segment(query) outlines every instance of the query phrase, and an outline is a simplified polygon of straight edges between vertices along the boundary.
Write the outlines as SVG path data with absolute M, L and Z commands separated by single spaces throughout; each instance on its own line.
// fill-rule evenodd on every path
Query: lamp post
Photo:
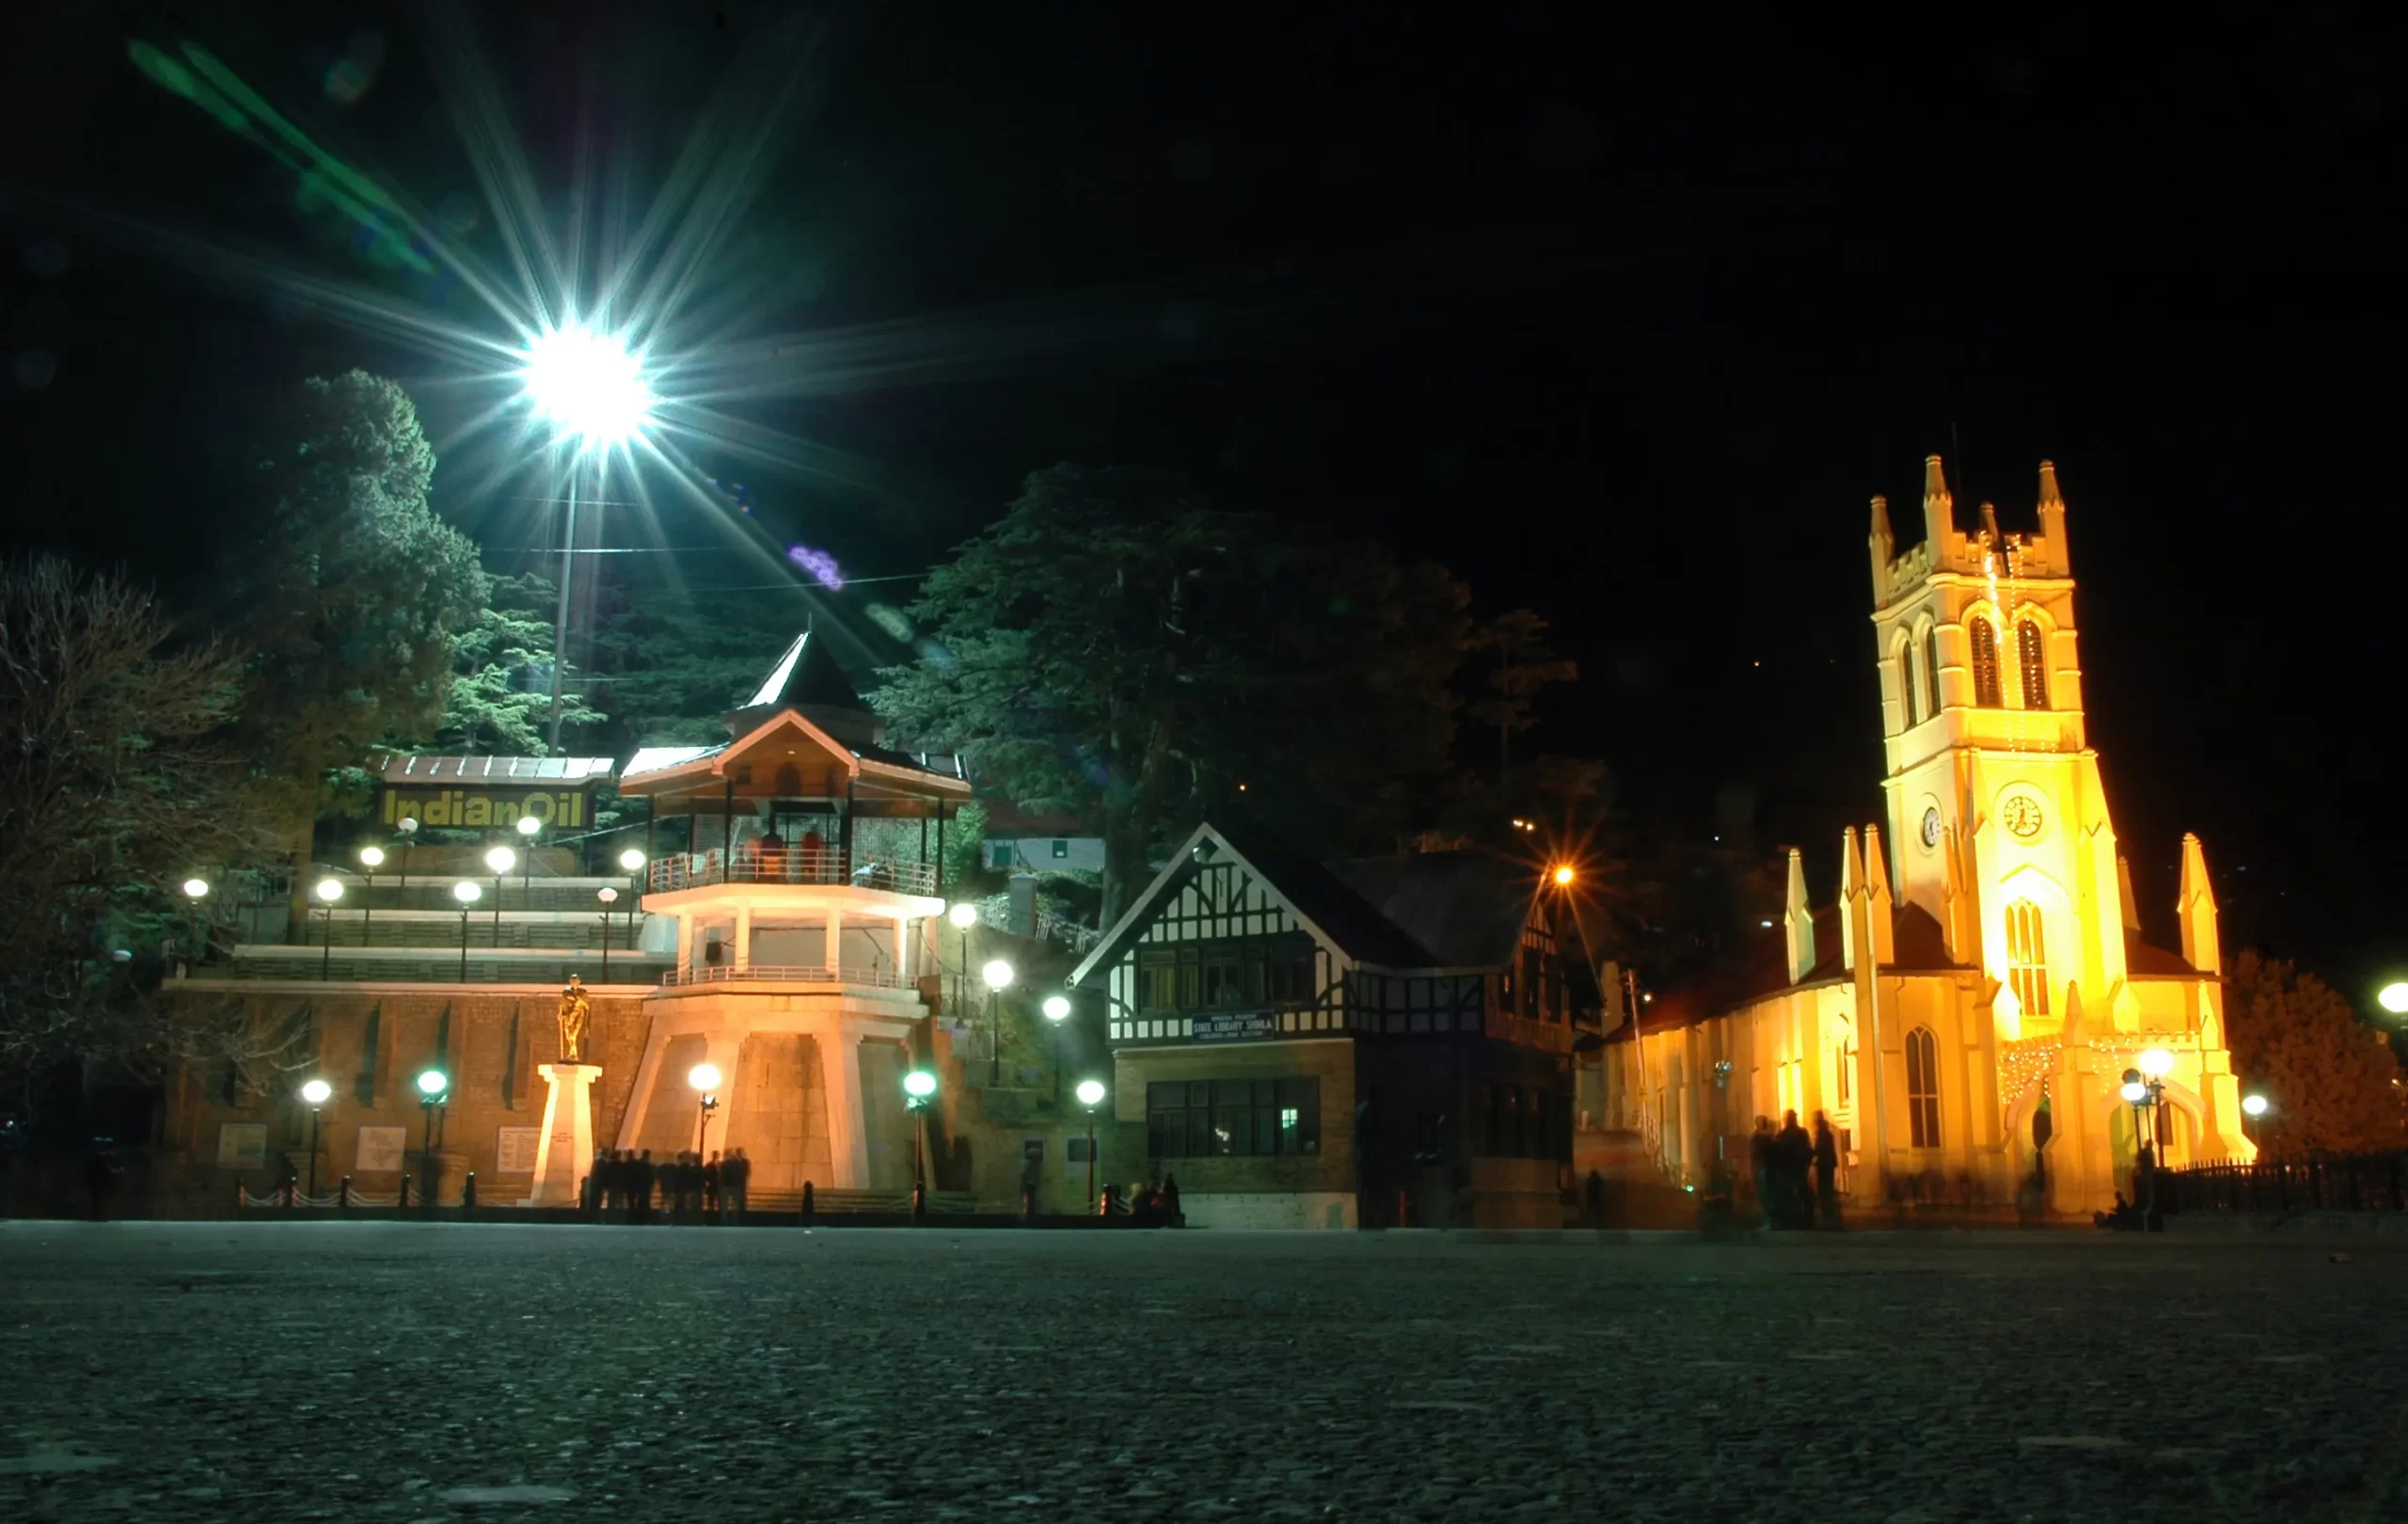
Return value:
M 517 834 L 524 839 L 527 849 L 522 863 L 522 905 L 531 896 L 531 864 L 536 839 L 542 829 L 543 821 L 531 814 L 522 814 L 514 826 Z
M 455 883 L 452 890 L 453 897 L 460 907 L 461 928 L 460 982 L 465 984 L 467 980 L 468 928 L 470 911 L 482 893 L 481 886 L 472 881 L 463 880 Z
M 2163 1079 L 2172 1072 L 2176 1061 L 2173 1054 L 2162 1047 L 2152 1047 L 2139 1054 L 2135 1061 L 2147 1081 L 2155 1162 L 2160 1169 L 2165 1167 L 2166 1126 L 2163 1095 Z
M 501 911 L 502 887 L 507 873 L 516 864 L 517 854 L 508 846 L 495 846 L 484 854 L 484 862 L 495 877 L 496 903 L 493 913 L 492 934 L 492 945 L 498 950 Z
M 628 875 L 630 880 L 629 888 L 631 896 L 627 926 L 630 948 L 634 947 L 634 935 L 633 919 L 643 890 L 641 876 L 647 860 L 643 850 L 630 848 L 620 854 L 619 865 Z
M 2267 1096 L 2258 1093 L 2243 1095 L 2240 1103 L 2244 1118 L 2243 1124 L 2244 1135 L 2254 1143 L 2260 1142 L 2256 1133 L 2263 1125 L 2262 1119 L 2272 1107 Z
M 196 876 L 184 881 L 182 886 L 182 891 L 195 913 L 195 934 L 196 955 L 192 960 L 196 967 L 206 957 L 208 946 L 206 929 L 208 922 L 201 906 L 211 888 L 207 881 Z
M 399 872 L 399 886 L 405 891 L 409 852 L 420 825 L 416 818 L 405 816 L 396 822 L 396 833 L 400 839 L 402 848 L 402 857 Z
M 339 881 L 328 878 L 320 881 L 314 887 L 314 895 L 321 903 L 323 923 L 322 945 L 322 980 L 330 979 L 331 938 L 331 925 L 333 906 L 343 895 L 343 885 Z
M 2376 996 L 2379 1007 L 2387 1013 L 2396 1016 L 2408 1014 L 2408 981 L 2395 981 L 2386 984 L 2379 990 Z
M 325 1080 L 312 1077 L 300 1087 L 300 1096 L 312 1111 L 311 1150 L 309 1164 L 308 1194 L 314 1197 L 316 1193 L 322 1115 L 323 1106 L 330 1098 L 333 1089 Z
M 722 1079 L 721 1070 L 706 1062 L 694 1066 L 689 1072 L 688 1081 L 698 1096 L 698 1115 L 696 1139 L 696 1151 L 698 1162 L 704 1151 L 706 1141 L 708 1118 L 720 1103 L 716 1091 Z
M 524 391 L 538 414 L 551 424 L 557 440 L 575 447 L 569 474 L 552 673 L 549 749 L 558 754 L 562 714 L 562 674 L 568 656 L 567 629 L 574 561 L 578 483 L 585 454 L 616 445 L 643 430 L 654 399 L 640 358 L 617 338 L 572 325 L 549 330 L 533 340 L 522 356 Z
M 363 947 L 369 945 L 374 871 L 386 859 L 382 849 L 373 845 L 361 847 L 357 856 L 363 867 L 365 880 L 362 905 Z
M 913 1119 L 911 1179 L 913 1215 L 918 1216 L 924 1209 L 926 1183 L 923 1164 L 925 1149 L 925 1114 L 939 1087 L 935 1073 L 923 1070 L 914 1070 L 905 1074 L 902 1082 L 906 1096 L 906 1104 Z
M 948 910 L 946 918 L 958 930 L 959 959 L 955 972 L 954 999 L 956 1009 L 966 1004 L 967 953 L 967 931 L 979 919 L 975 904 L 965 901 L 956 903 Z
M 1087 1210 L 1091 1213 L 1095 1210 L 1097 1163 L 1095 1135 L 1095 1111 L 1105 1097 L 1106 1090 L 1102 1082 L 1093 1079 L 1081 1081 L 1074 1094 L 1086 1112 Z
M 1055 1059 L 1054 1078 L 1054 1101 L 1057 1110 L 1061 1100 L 1062 1036 L 1065 1023 L 1071 1013 L 1071 1003 L 1066 995 L 1058 992 L 1045 997 L 1041 1007 L 1041 1013 L 1052 1028 Z
M 606 885 L 597 891 L 597 897 L 602 906 L 601 918 L 603 938 L 602 945 L 602 979 L 606 984 L 608 980 L 611 914 L 611 906 L 618 897 L 618 891 L 613 887 Z
M 422 1139 L 423 1207 L 430 1212 L 434 1210 L 437 1184 L 432 1137 L 437 1116 L 445 1103 L 448 1087 L 448 1077 L 438 1069 L 429 1068 L 417 1076 L 416 1082 L 425 1120 Z
M 990 1034 L 990 1087 L 1000 1087 L 1000 1015 L 1001 994 L 1013 981 L 1015 971 L 1008 961 L 998 959 L 990 960 L 982 968 L 981 976 L 990 992 L 988 1002 Z

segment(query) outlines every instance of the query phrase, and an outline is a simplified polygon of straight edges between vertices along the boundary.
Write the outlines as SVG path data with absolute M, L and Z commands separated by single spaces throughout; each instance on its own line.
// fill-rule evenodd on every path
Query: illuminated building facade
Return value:
M 1611 1123 L 1639 1130 L 1668 1174 L 1701 1187 L 1725 1168 L 1744 1176 L 1753 1118 L 1824 1112 L 1843 1136 L 1846 1188 L 1856 1201 L 1909 1194 L 2004 1202 L 2039 1171 L 2052 1211 L 2084 1213 L 2106 1206 L 2130 1180 L 2137 1145 L 2162 1131 L 2169 1165 L 2251 1157 L 2225 1038 L 2216 909 L 2198 839 L 2182 841 L 2178 953 L 2146 945 L 2085 721 L 2066 511 L 2052 465 L 2041 465 L 2036 533 L 2003 533 L 1988 503 L 1973 532 L 1959 530 L 1939 457 L 1926 462 L 1922 543 L 1898 548 L 1885 500 L 1873 500 L 1870 552 L 1886 758 L 1885 820 L 1846 833 L 1837 905 L 1811 907 L 1798 854 L 1792 851 L 1781 952 L 1717 987 L 1665 993 L 1613 1034 L 1606 1077 Z M 2162 1114 L 2136 1112 L 2119 1090 L 2145 1055 L 2167 1071 Z

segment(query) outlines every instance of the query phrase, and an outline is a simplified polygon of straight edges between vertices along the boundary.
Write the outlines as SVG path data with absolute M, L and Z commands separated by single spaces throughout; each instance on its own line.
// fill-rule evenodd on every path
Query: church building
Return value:
M 1857 1203 L 1935 1190 L 2004 1202 L 2037 1173 L 2053 1212 L 2088 1214 L 2128 1187 L 2138 1144 L 2162 1136 L 2168 1166 L 2252 1158 L 2225 1039 L 2216 910 L 2198 838 L 2181 843 L 2178 952 L 2145 945 L 2095 753 L 2087 741 L 2066 506 L 2052 465 L 2040 466 L 2036 533 L 2003 533 L 1988 503 L 1973 532 L 1959 530 L 1940 458 L 1926 461 L 1922 543 L 1897 547 L 1885 500 L 1872 500 L 1873 625 L 1885 741 L 1884 819 L 1845 833 L 1836 905 L 1812 906 L 1798 852 L 1791 851 L 1782 956 L 1713 985 L 1663 993 L 1612 1033 L 1605 1072 L 1609 1124 L 1637 1130 L 1666 1174 L 1693 1187 L 1749 1171 L 1749 1135 L 1757 1116 L 1826 1114 L 1843 1141 L 1843 1189 Z M 2135 1070 L 2162 1075 L 2155 1112 L 2125 1099 L 2125 1076 Z

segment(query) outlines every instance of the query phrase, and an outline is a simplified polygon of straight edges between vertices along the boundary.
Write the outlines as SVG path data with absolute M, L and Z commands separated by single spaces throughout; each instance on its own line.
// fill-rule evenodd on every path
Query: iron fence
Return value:
M 2248 1165 L 2218 1164 L 2198 1166 L 2171 1172 L 2182 1211 L 2283 1214 L 2303 1211 L 2390 1212 L 2408 1210 L 2408 1153 L 2396 1153 L 2312 1157 L 2303 1160 L 2261 1161 Z

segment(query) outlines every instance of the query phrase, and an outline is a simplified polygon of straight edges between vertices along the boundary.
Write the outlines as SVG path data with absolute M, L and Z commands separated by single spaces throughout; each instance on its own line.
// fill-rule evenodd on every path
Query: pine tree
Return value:
M 2268 959 L 2244 950 L 2226 976 L 2226 1040 L 2244 1090 L 2265 1095 L 2272 1106 L 2255 1127 L 2261 1151 L 2274 1158 L 2390 1151 L 2408 1145 L 2408 1103 L 2401 1068 L 2383 1033 L 2360 1022 L 2345 1000 L 2314 975 L 2297 973 L 2290 961 Z
M 483 603 L 475 625 L 456 637 L 454 672 L 438 734 L 439 744 L 470 754 L 547 755 L 550 707 L 549 675 L 556 631 L 554 612 L 555 584 L 532 573 L 518 576 L 485 577 Z M 594 724 L 608 718 L 589 705 L 582 693 L 563 690 L 562 701 L 563 732 Z

